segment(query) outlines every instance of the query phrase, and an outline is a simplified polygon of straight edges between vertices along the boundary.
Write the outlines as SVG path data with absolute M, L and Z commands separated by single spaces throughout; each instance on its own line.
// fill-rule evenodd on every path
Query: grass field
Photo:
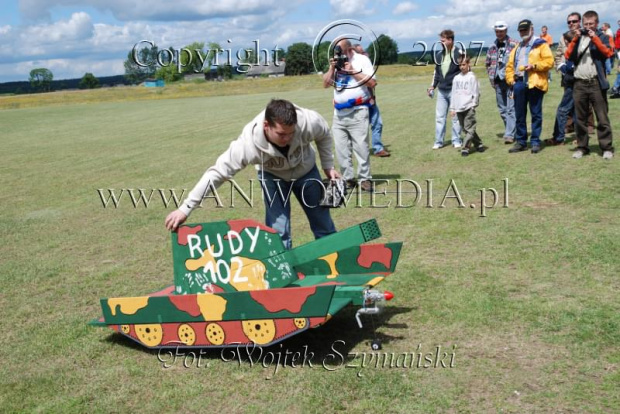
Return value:
M 396 297 L 376 321 L 376 334 L 383 342 L 385 353 L 410 356 L 407 368 L 376 365 L 370 358 L 371 325 L 358 329 L 352 309 L 340 313 L 324 327 L 297 336 L 265 352 L 260 361 L 205 350 L 200 357 L 159 355 L 119 338 L 110 331 L 87 326 L 87 322 L 100 315 L 99 298 L 148 294 L 172 283 L 170 241 L 162 221 L 169 211 L 156 193 L 148 207 L 134 207 L 125 195 L 117 208 L 104 208 L 96 189 L 190 189 L 206 169 L 271 97 L 281 97 L 321 112 L 331 124 L 331 90 L 322 89 L 317 76 L 205 84 L 173 85 L 156 92 L 137 88 L 0 97 L 0 168 L 1 202 L 0 323 L 4 337 L 1 349 L 0 407 L 3 412 L 371 412 L 501 412 L 598 413 L 617 412 L 620 402 L 620 159 L 603 162 L 593 137 L 593 154 L 579 161 L 571 159 L 571 146 L 546 148 L 539 154 L 509 154 L 497 135 L 503 131 L 490 86 L 477 68 L 483 94 L 478 112 L 478 131 L 489 151 L 463 158 L 451 147 L 433 152 L 434 102 L 425 97 L 429 68 L 380 67 L 378 92 L 391 158 L 372 160 L 373 177 L 386 180 L 378 189 L 396 190 L 396 179 L 416 180 L 424 191 L 422 199 L 410 208 L 397 208 L 394 195 L 376 196 L 375 207 L 367 194 L 360 205 L 332 212 L 339 229 L 376 217 L 386 241 L 405 242 L 397 270 L 380 287 L 394 292 Z M 222 191 L 225 209 L 208 202 L 191 216 L 191 222 L 264 217 L 259 191 L 253 208 L 237 199 L 235 208 L 228 208 L 229 195 Z M 555 81 L 544 101 L 544 137 L 550 137 L 561 89 Z M 296 246 L 312 239 L 301 210 L 294 204 L 294 237 Z M 496 188 L 500 196 L 499 205 L 480 218 L 480 189 Z M 290 352 L 306 353 L 309 363 L 276 367 L 272 359 Z M 610 100 L 610 118 L 618 139 L 620 101 Z M 452 179 L 466 207 L 449 197 L 440 207 Z M 235 178 L 245 189 L 255 173 L 250 167 Z M 423 359 L 438 350 L 449 354 L 444 366 L 433 356 L 431 365 Z M 432 182 L 432 207 L 428 207 L 428 182 Z M 509 199 L 506 207 L 504 184 L 507 178 Z M 420 367 L 410 359 L 422 355 Z M 402 205 L 413 205 L 412 198 L 404 198 Z

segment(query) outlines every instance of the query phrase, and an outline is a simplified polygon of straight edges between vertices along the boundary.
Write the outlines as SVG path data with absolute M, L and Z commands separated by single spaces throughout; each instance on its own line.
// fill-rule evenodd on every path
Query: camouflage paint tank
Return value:
M 382 295 L 370 289 L 395 270 L 402 243 L 362 244 L 381 236 L 376 222 L 371 220 L 290 250 L 285 249 L 278 234 L 272 229 L 252 220 L 233 220 L 222 222 L 189 224 L 180 227 L 172 236 L 174 271 L 174 285 L 158 292 L 143 296 L 100 299 L 103 317 L 90 323 L 97 326 L 106 326 L 149 348 L 175 347 L 221 347 L 254 344 L 268 346 L 311 328 L 319 327 L 348 304 L 363 307 L 358 313 L 373 313 L 375 303 Z

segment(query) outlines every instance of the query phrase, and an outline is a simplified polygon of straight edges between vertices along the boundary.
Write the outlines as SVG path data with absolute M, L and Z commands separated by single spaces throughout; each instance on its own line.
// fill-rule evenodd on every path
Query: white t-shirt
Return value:
M 360 105 L 354 105 L 353 102 L 367 102 L 371 97 L 370 91 L 364 84 L 367 80 L 375 78 L 375 71 L 369 58 L 363 55 L 354 52 L 350 62 L 351 66 L 354 70 L 362 73 L 366 76 L 363 81 L 359 82 L 351 75 L 339 73 L 336 76 L 334 92 L 334 104 L 345 104 L 350 103 L 354 106 L 334 110 L 334 115 L 346 115 L 352 112 L 358 107 L 364 107 Z

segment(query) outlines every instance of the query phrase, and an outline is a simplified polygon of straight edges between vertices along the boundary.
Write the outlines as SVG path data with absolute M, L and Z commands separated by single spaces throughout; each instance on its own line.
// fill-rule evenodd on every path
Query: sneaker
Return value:
M 374 153 L 373 155 L 379 157 L 390 157 L 391 155 L 387 150 L 383 149 L 379 151 Z
M 515 142 L 514 138 L 509 136 L 505 136 L 507 137 L 504 137 L 504 143 L 507 144 L 511 144 Z
M 612 159 L 614 155 L 612 151 L 604 151 L 603 154 L 603 159 L 606 160 L 610 160 Z
M 462 149 L 461 152 L 461 156 L 465 157 L 469 155 L 469 150 L 467 149 Z
M 443 144 L 437 143 L 436 142 L 432 148 L 433 150 L 440 149 L 443 147 Z
M 515 153 L 525 151 L 527 150 L 527 145 L 523 145 L 519 143 L 517 143 L 511 148 L 510 148 L 508 152 L 511 153 Z
M 484 152 L 486 149 L 487 148 L 482 145 L 481 145 L 477 147 L 476 146 L 476 151 L 480 153 Z
M 581 159 L 584 155 L 583 151 L 579 150 L 576 150 L 573 154 L 572 158 L 573 157 L 575 159 Z
M 454 143 L 453 146 L 455 149 L 459 149 L 462 148 L 462 143 Z
M 362 191 L 371 192 L 373 191 L 371 182 L 368 180 L 364 180 L 359 185 L 362 190 Z
M 531 153 L 534 154 L 536 154 L 540 152 L 541 151 L 541 147 L 538 145 L 533 145 L 531 149 Z

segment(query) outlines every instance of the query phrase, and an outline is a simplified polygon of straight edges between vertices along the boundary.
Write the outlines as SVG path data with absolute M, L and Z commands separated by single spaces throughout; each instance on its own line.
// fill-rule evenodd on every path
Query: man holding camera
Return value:
M 308 219 L 312 232 L 317 239 L 336 231 L 328 208 L 321 205 L 323 197 L 323 188 L 316 164 L 316 155 L 310 144 L 313 140 L 318 150 L 323 170 L 328 178 L 334 180 L 341 177 L 333 167 L 332 139 L 327 122 L 317 112 L 296 106 L 287 100 L 271 100 L 266 108 L 245 126 L 241 134 L 205 173 L 179 208 L 168 215 L 165 220 L 165 227 L 171 231 L 176 231 L 179 225 L 183 224 L 191 212 L 198 207 L 206 196 L 249 164 L 255 164 L 258 171 L 258 177 L 261 182 L 266 210 L 266 225 L 280 233 L 285 248 L 290 249 L 292 245 L 289 195 L 293 192 L 300 203 Z
M 335 143 L 336 152 L 342 175 L 350 188 L 358 184 L 363 191 L 372 191 L 370 167 L 370 152 L 368 146 L 369 122 L 369 107 L 372 96 L 369 89 L 375 87 L 374 69 L 370 60 L 365 56 L 355 52 L 349 40 L 343 39 L 334 48 L 334 57 L 330 59 L 330 66 L 323 78 L 323 84 L 325 88 L 333 86 L 334 90 L 334 114 L 332 126 L 332 132 Z M 352 152 L 356 155 L 358 165 L 356 181 L 353 169 Z
M 612 130 L 608 115 L 608 105 L 606 93 L 609 87 L 605 71 L 605 60 L 613 54 L 608 37 L 598 29 L 598 14 L 594 11 L 587 11 L 583 16 L 583 29 L 573 29 L 574 39 L 569 43 L 564 57 L 574 65 L 574 83 L 573 92 L 576 114 L 576 133 L 578 144 L 577 148 L 572 157 L 578 160 L 589 153 L 589 137 L 587 125 L 589 107 L 592 106 L 597 120 L 597 135 L 600 147 L 603 153 L 603 159 L 608 160 L 613 159 Z

